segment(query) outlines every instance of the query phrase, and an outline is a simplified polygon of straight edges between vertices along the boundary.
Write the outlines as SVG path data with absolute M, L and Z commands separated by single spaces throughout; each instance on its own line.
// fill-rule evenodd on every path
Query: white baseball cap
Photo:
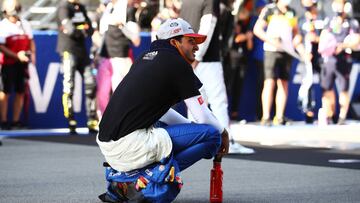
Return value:
M 193 37 L 198 45 L 205 41 L 207 36 L 205 35 L 198 34 L 194 32 L 190 24 L 184 20 L 180 18 L 176 18 L 178 19 L 169 19 L 164 22 L 159 28 L 156 35 L 158 39 L 169 39 L 176 36 L 182 36 L 180 35 L 191 37 Z

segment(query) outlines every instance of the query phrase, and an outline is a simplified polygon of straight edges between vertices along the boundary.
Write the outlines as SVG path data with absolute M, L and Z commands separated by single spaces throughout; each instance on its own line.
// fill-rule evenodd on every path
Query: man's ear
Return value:
M 174 39 L 170 39 L 170 41 L 169 41 L 172 46 L 177 47 L 177 46 L 179 42 L 178 41 Z

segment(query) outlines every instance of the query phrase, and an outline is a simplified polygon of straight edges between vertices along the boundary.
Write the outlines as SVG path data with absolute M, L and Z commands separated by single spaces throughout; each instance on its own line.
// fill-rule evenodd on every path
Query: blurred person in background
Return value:
M 0 50 L 0 107 L 2 103 L 5 98 L 4 87 L 1 74 L 1 70 L 4 58 L 4 56 L 2 52 Z M 0 120 L 0 129 L 2 129 L 2 124 Z M 0 146 L 2 145 L 1 138 L 0 139 Z M 0 14 L 0 20 L 2 20 L 2 16 Z M 1 111 L 1 106 L 0 108 L 0 113 Z M 0 114 L 1 115 L 1 112 Z M 0 117 L 1 119 L 1 116 Z
M 158 13 L 152 20 L 151 23 L 151 41 L 157 40 L 156 39 L 156 33 L 162 23 L 171 18 L 172 19 L 178 18 L 181 6 L 181 1 L 179 0 L 165 0 L 165 7 L 160 11 Z
M 1 105 L 5 97 L 3 82 L 2 81 L 1 70 L 4 58 L 4 56 L 2 52 L 0 50 L 0 105 Z M 0 138 L 0 147 L 2 144 L 1 139 L 3 138 Z M 0 14 L 0 20 L 2 20 L 2 16 Z M 1 122 L 0 124 L 0 130 L 2 127 Z M 1 108 L 0 111 L 1 112 Z M 1 113 L 0 114 L 1 116 Z
M 230 82 L 232 77 L 233 72 L 231 68 L 230 58 L 230 54 L 231 50 L 234 31 L 235 22 L 235 18 L 233 14 L 232 13 L 234 9 L 233 7 L 234 5 L 234 0 L 220 0 L 220 12 L 218 22 L 219 20 L 219 28 L 220 50 L 220 55 L 223 68 L 224 76 L 224 81 L 227 93 L 229 96 L 231 93 L 231 86 Z
M 133 1 L 112 0 L 107 6 L 100 21 L 100 31 L 104 36 L 102 48 L 100 55 L 105 58 L 110 58 L 110 65 L 107 60 L 99 69 L 97 80 L 98 87 L 97 92 L 97 100 L 100 114 L 103 114 L 110 98 L 110 94 L 115 91 L 116 88 L 128 72 L 132 64 L 132 60 L 130 56 L 131 52 L 130 45 L 139 46 L 140 44 L 140 28 L 136 22 L 134 14 L 131 9 L 131 5 Z
M 91 55 L 94 57 L 99 55 L 100 49 L 103 43 L 103 36 L 100 32 L 100 20 L 103 14 L 106 9 L 107 4 L 111 2 L 111 0 L 100 0 L 97 8 L 93 14 L 91 15 L 89 15 L 94 31 L 91 37 L 92 39 Z
M 0 52 L 4 53 L 3 63 L 1 71 L 2 81 L 4 86 L 3 89 L 4 94 L 0 93 L 0 97 L 3 97 L 0 104 L 1 112 L 1 125 L 2 129 L 20 128 L 22 125 L 20 118 L 24 103 L 24 97 L 26 82 L 29 76 L 28 73 L 28 66 L 30 62 L 34 64 L 36 63 L 35 43 L 34 43 L 32 30 L 28 21 L 20 18 L 21 6 L 17 0 L 4 0 L 2 6 L 2 11 L 4 15 L 4 19 L 0 23 Z M 8 112 L 8 103 L 10 95 L 13 90 L 16 92 L 13 104 L 13 115 L 12 122 L 9 122 L 7 118 Z
M 260 121 L 262 117 L 262 102 L 261 98 L 264 82 L 264 56 L 263 41 L 260 39 L 255 35 L 253 35 L 253 48 L 251 52 L 251 57 L 254 63 L 256 70 L 256 105 L 255 103 L 256 109 L 256 121 Z M 261 11 L 267 3 L 267 0 L 256 0 L 254 13 L 252 13 L 250 20 L 250 30 L 252 31 Z
M 234 9 L 233 7 L 234 5 L 234 0 L 220 0 L 220 15 L 218 21 L 219 19 L 219 37 L 221 41 L 220 45 L 221 47 L 221 59 L 223 66 L 224 70 L 225 69 L 227 68 L 224 66 L 228 66 L 228 59 L 224 59 L 229 56 L 229 49 L 231 46 L 231 42 L 234 28 L 235 20 L 234 16 L 232 13 Z M 225 83 L 227 86 L 227 78 L 225 78 Z
M 219 36 L 220 32 L 219 28 L 220 4 L 220 0 L 201 0 L 197 1 L 187 0 L 183 0 L 180 12 L 180 17 L 186 20 L 193 27 L 194 31 L 207 36 L 206 41 L 202 44 L 199 45 L 199 50 L 194 54 L 196 55 L 195 60 L 192 64 L 195 73 L 203 84 L 201 91 L 202 94 L 215 116 L 223 126 L 230 127 L 230 121 L 228 113 L 228 103 L 224 78 L 223 69 L 220 57 L 220 41 Z M 255 150 L 243 146 L 235 142 L 230 132 L 230 140 L 229 153 L 248 154 L 253 154 Z
M 253 36 L 252 32 L 249 28 L 250 18 L 250 12 L 244 5 L 240 9 L 234 26 L 231 43 L 228 60 L 229 59 L 230 65 L 228 72 L 224 71 L 225 73 L 225 81 L 228 81 L 228 87 L 231 100 L 230 105 L 230 118 L 234 120 L 238 120 L 239 116 L 238 112 L 239 100 L 240 99 L 244 80 L 248 65 L 249 53 L 253 47 Z
M 303 44 L 306 52 L 311 55 L 311 61 L 304 61 L 305 72 L 299 92 L 299 101 L 301 109 L 305 115 L 305 123 L 314 123 L 315 107 L 315 93 L 312 86 L 313 82 L 313 74 L 320 74 L 320 60 L 321 58 L 318 52 L 319 37 L 321 32 L 324 27 L 324 22 L 323 18 L 320 14 L 317 7 L 317 0 L 302 0 L 301 2 L 305 10 L 304 16 L 299 19 L 299 30 L 301 34 Z
M 74 117 L 73 100 L 75 80 L 75 74 L 77 70 L 81 75 L 85 84 L 86 108 L 87 120 L 88 118 L 87 125 L 89 132 L 97 132 L 98 124 L 96 109 L 96 84 L 94 72 L 94 68 L 92 67 L 88 52 L 86 48 L 86 38 L 91 36 L 93 34 L 93 30 L 91 22 L 87 15 L 87 11 L 84 5 L 79 2 L 79 0 L 62 0 L 57 9 L 57 20 L 59 32 L 57 46 L 57 51 L 60 55 L 62 60 L 63 74 L 63 89 L 62 104 L 63 102 L 64 115 L 68 122 L 68 126 L 71 134 L 76 134 L 76 130 L 77 122 Z
M 264 64 L 264 85 L 262 93 L 262 101 L 263 113 L 261 121 L 261 125 L 270 126 L 271 124 L 271 120 L 270 116 L 274 93 L 275 85 L 277 88 L 275 98 L 275 105 L 276 109 L 275 116 L 272 123 L 275 125 L 283 125 L 288 124 L 288 122 L 284 115 L 288 94 L 288 86 L 289 74 L 292 62 L 292 55 L 295 55 L 295 47 L 301 55 L 305 57 L 304 49 L 299 38 L 299 36 L 296 13 L 293 9 L 289 7 L 291 0 L 276 0 L 275 2 L 267 5 L 263 8 L 259 17 L 254 27 L 254 34 L 264 41 L 264 49 L 265 53 Z
M 356 49 L 358 47 L 359 31 L 359 23 L 355 19 L 350 17 L 348 14 L 351 10 L 351 4 L 343 0 L 333 0 L 332 5 L 333 12 L 337 15 L 331 18 L 327 18 L 324 30 L 321 32 L 319 44 L 319 51 L 323 59 L 321 74 L 321 86 L 323 90 L 322 103 L 322 108 L 325 112 L 325 123 L 337 122 L 337 124 L 345 124 L 347 114 L 349 107 L 350 99 L 348 91 L 349 87 L 349 77 L 352 65 L 352 56 L 351 58 L 352 49 Z M 336 96 L 333 89 L 335 84 L 336 79 L 338 82 L 340 111 L 337 120 L 335 115 L 336 101 Z M 323 119 L 320 115 L 319 122 Z
M 134 0 L 136 1 L 135 5 L 136 9 L 135 17 L 142 31 L 150 32 L 151 30 L 151 23 L 152 21 L 159 11 L 159 1 L 153 0 Z
M 100 0 L 99 5 L 96 10 L 95 14 L 89 16 L 92 22 L 92 26 L 94 30 L 92 37 L 91 35 L 92 41 L 92 46 L 90 50 L 90 58 L 92 61 L 92 65 L 96 71 L 96 82 L 97 86 L 96 95 L 97 114 L 98 118 L 101 118 L 102 113 L 107 105 L 103 106 L 99 104 L 102 104 L 101 99 L 105 99 L 105 101 L 109 101 L 111 87 L 111 82 L 109 87 L 110 89 L 106 91 L 107 95 L 103 95 L 99 96 L 100 89 L 104 89 L 104 85 L 100 83 L 102 80 L 104 73 L 110 72 L 106 70 L 111 70 L 111 66 L 110 59 L 106 51 L 104 51 L 104 33 L 100 33 L 100 21 L 103 14 L 106 9 L 107 4 L 111 2 L 111 0 Z M 109 75 L 108 80 L 111 80 L 111 74 L 104 74 Z

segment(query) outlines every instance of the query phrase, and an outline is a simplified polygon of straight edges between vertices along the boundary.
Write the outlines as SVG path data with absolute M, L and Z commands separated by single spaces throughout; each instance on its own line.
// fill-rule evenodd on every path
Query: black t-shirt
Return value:
M 185 61 L 174 47 L 170 45 L 168 41 L 162 40 L 158 40 L 151 43 L 150 51 L 146 52 L 137 59 L 132 66 L 129 72 L 116 89 L 110 100 L 100 123 L 99 134 L 99 140 L 104 141 L 117 140 L 136 130 L 150 127 L 164 115 L 172 106 L 180 101 L 200 94 L 198 89 L 201 87 L 201 83 L 193 72 L 191 65 Z
M 246 34 L 249 30 L 249 23 L 243 20 L 238 20 L 240 21 L 236 22 L 236 25 L 235 25 L 238 30 L 234 30 L 234 35 L 232 43 L 232 49 L 237 51 L 241 57 L 245 57 L 246 58 L 242 58 L 246 60 L 247 55 L 248 57 L 249 51 L 247 47 L 247 41 L 239 42 L 240 43 L 235 42 L 235 39 L 236 35 L 241 34 Z
M 75 55 L 80 58 L 88 59 L 88 55 L 86 49 L 86 37 L 92 35 L 93 31 L 91 22 L 87 15 L 87 11 L 83 5 L 79 3 L 71 3 L 65 0 L 59 4 L 57 11 L 57 21 L 59 29 L 57 46 L 57 50 L 61 55 L 65 50 Z M 88 30 L 84 30 L 80 28 L 83 24 L 88 24 L 89 28 Z M 62 23 L 66 19 L 70 20 L 64 26 Z M 61 30 L 65 29 L 69 32 L 66 34 Z
M 220 10 L 220 15 L 218 20 L 219 24 L 219 30 L 220 36 L 219 38 L 221 42 L 220 44 L 221 48 L 221 52 L 222 56 L 226 56 L 228 54 L 229 48 L 229 44 L 228 42 L 231 37 L 232 37 L 234 29 L 234 18 L 231 12 L 232 12 L 232 9 L 228 7 L 224 6 L 222 6 Z

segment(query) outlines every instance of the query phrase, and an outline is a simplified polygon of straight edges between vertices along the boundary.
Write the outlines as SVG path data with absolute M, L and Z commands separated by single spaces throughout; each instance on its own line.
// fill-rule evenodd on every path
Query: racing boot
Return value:
M 108 187 L 108 192 L 102 194 L 98 196 L 100 200 L 104 202 L 117 203 L 145 203 L 149 203 L 144 198 L 143 194 L 139 191 L 136 190 L 135 185 L 134 183 L 128 182 L 124 183 L 116 182 L 111 182 L 109 189 Z

